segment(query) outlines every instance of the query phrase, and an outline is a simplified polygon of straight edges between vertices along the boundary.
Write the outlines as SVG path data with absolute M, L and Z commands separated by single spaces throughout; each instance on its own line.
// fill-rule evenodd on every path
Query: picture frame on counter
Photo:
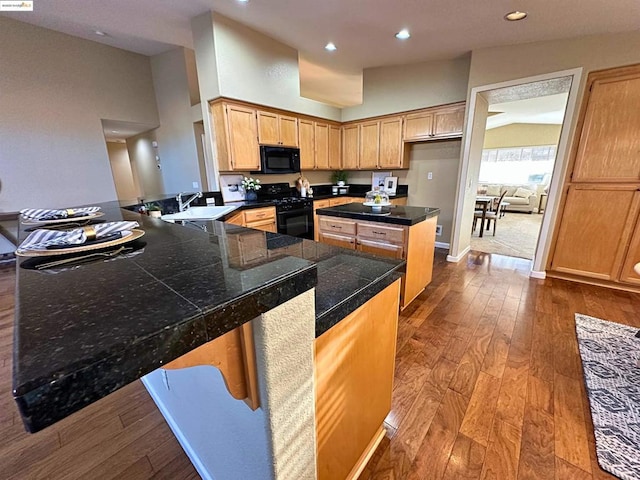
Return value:
M 387 193 L 391 196 L 395 196 L 396 194 L 397 187 L 398 181 L 398 177 L 393 176 L 389 176 L 384 178 L 384 188 Z
M 385 188 L 385 178 L 392 176 L 392 172 L 376 172 L 372 172 L 371 191 L 377 191 Z
M 245 200 L 245 192 L 242 186 L 243 175 L 220 175 L 220 188 L 224 202 L 236 202 Z

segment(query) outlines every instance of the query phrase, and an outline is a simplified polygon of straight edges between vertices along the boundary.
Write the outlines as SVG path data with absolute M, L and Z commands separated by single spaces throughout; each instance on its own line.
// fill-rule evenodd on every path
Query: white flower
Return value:
M 244 178 L 241 183 L 242 186 L 245 191 L 255 190 L 256 191 L 260 189 L 261 188 L 260 181 L 259 179 L 256 179 L 244 177 Z

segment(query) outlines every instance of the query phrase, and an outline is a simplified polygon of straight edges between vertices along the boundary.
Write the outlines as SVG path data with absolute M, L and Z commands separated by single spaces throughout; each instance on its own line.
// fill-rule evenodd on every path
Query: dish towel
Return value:
M 139 226 L 138 222 L 132 221 L 121 221 L 119 222 L 111 222 L 93 225 L 68 231 L 61 231 L 42 229 L 35 230 L 21 243 L 17 250 L 18 253 L 24 253 L 28 251 L 39 250 L 46 250 L 47 246 L 58 245 L 80 246 L 88 240 L 96 240 L 120 232 L 123 238 L 129 235 L 132 229 Z
M 24 209 L 20 211 L 25 220 L 30 220 L 44 221 L 49 220 L 55 220 L 67 218 L 87 216 L 99 211 L 100 207 L 92 206 L 94 207 L 83 207 L 71 209 Z

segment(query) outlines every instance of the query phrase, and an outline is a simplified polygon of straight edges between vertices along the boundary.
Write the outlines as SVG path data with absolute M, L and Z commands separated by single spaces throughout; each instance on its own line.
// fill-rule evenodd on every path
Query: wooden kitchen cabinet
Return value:
M 315 155 L 315 168 L 319 170 L 329 170 L 329 124 L 314 122 Z
M 617 280 L 625 258 L 626 250 L 635 226 L 640 206 L 640 194 L 636 186 L 608 184 L 574 185 L 569 187 L 559 227 L 551 264 L 552 271 L 609 281 Z
M 315 145 L 314 122 L 309 120 L 303 120 L 301 119 L 299 123 L 299 137 L 301 170 L 313 170 L 315 167 Z
M 330 202 L 329 198 L 324 200 L 314 200 L 313 204 L 314 214 L 314 240 L 319 242 L 319 219 L 316 210 L 320 208 L 326 208 L 330 206 Z
M 357 479 L 385 435 L 383 423 L 391 408 L 398 319 L 398 299 L 399 283 L 396 281 L 316 339 L 314 344 L 315 374 L 317 454 L 317 476 L 319 480 Z
M 319 234 L 319 241 L 326 244 L 339 247 L 350 249 L 354 250 L 356 247 L 355 243 L 355 239 L 353 236 L 343 235 L 332 233 L 328 233 L 320 231 Z
M 391 243 L 383 242 L 361 238 L 357 240 L 356 249 L 363 252 L 378 255 L 385 256 L 397 259 L 404 259 L 404 249 L 402 245 L 396 245 Z
M 257 135 L 256 110 L 251 108 L 226 102 L 215 102 L 210 105 L 211 113 L 216 134 L 214 147 L 220 171 L 243 171 L 256 170 L 260 168 L 259 149 Z
M 596 72 L 588 79 L 590 87 L 585 95 L 584 119 L 579 134 L 579 142 L 571 182 L 638 182 L 640 176 L 640 107 L 640 65 L 612 71 Z
M 240 211 L 228 218 L 225 222 L 249 228 L 276 233 L 277 229 L 276 216 L 275 207 L 264 207 L 260 208 L 250 209 Z
M 354 170 L 358 169 L 360 146 L 360 130 L 359 125 L 355 124 L 342 127 L 342 168 L 346 170 Z
M 403 140 L 406 142 L 432 140 L 446 138 L 453 138 L 462 136 L 465 108 L 464 102 L 457 104 L 431 108 L 416 112 L 404 115 L 404 129 Z
M 404 146 L 402 138 L 402 131 L 403 121 L 402 117 L 395 117 L 380 120 L 379 147 L 379 156 L 377 168 L 383 169 L 400 168 L 405 168 L 404 163 Z
M 258 110 L 257 114 L 258 136 L 260 144 L 285 146 L 288 147 L 298 147 L 298 118 L 273 112 Z
M 390 202 L 392 205 L 405 206 L 407 205 L 407 197 L 404 197 L 400 198 L 392 198 L 391 197 Z
M 358 168 L 362 170 L 372 170 L 378 168 L 380 138 L 380 122 L 376 121 L 372 122 L 367 122 L 359 124 L 360 134 Z
M 329 130 L 328 134 L 329 138 L 329 163 L 328 168 L 331 170 L 342 170 L 341 149 L 342 144 L 341 139 L 342 135 L 340 126 L 329 125 Z

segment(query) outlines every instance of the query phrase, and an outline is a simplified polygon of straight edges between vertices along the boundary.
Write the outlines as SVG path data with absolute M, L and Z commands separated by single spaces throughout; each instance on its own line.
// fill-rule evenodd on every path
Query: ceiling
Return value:
M 152 125 L 114 120 L 102 119 L 102 123 L 104 135 L 107 142 L 124 142 L 126 139 L 144 132 L 157 128 L 157 125 Z
M 640 23 L 640 2 L 636 0 L 618 0 L 605 6 L 601 0 L 537 0 L 533 2 L 510 0 L 479 1 L 459 0 L 302 0 L 250 0 L 246 3 L 230 0 L 34 0 L 34 12 L 2 12 L 8 17 L 146 55 L 154 55 L 178 46 L 193 48 L 190 19 L 209 10 L 213 10 L 262 32 L 296 49 L 308 59 L 329 68 L 353 72 L 363 68 L 402 64 L 457 57 L 477 48 L 571 37 L 593 34 L 637 30 Z M 502 19 L 506 12 L 522 8 L 530 14 L 521 22 L 508 22 Z M 393 37 L 400 28 L 408 28 L 413 36 L 404 42 Z M 339 48 L 334 52 L 326 52 L 323 47 L 330 40 Z M 98 37 L 94 30 L 105 31 L 109 36 Z

